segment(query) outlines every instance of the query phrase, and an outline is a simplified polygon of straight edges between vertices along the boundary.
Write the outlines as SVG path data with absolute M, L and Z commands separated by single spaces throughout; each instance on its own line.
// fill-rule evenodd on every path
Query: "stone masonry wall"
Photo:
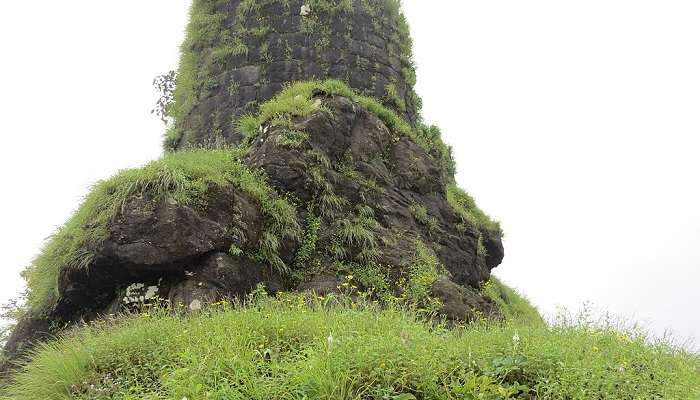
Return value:
M 237 125 L 238 118 L 248 112 L 255 112 L 260 104 L 276 95 L 285 83 L 304 80 L 333 78 L 343 81 L 358 91 L 381 100 L 415 125 L 421 102 L 414 92 L 415 76 L 412 60 L 410 34 L 397 0 L 195 0 L 192 9 L 192 18 L 183 48 L 175 101 L 170 111 L 175 120 L 166 140 L 166 148 L 173 150 L 194 146 L 240 143 L 241 138 Z

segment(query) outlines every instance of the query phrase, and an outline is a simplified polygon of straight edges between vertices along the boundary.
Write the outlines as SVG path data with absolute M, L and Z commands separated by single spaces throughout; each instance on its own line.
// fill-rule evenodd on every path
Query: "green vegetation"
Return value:
M 400 97 L 397 90 L 395 83 L 390 83 L 385 87 L 387 101 L 398 109 L 399 111 L 404 112 L 406 111 L 406 105 L 405 100 Z
M 504 318 L 509 321 L 517 321 L 521 323 L 542 326 L 546 324 L 541 315 L 533 305 L 524 297 L 509 287 L 505 285 L 498 279 L 494 276 L 491 276 L 490 280 L 483 285 L 482 290 L 482 294 L 496 304 Z
M 294 130 L 285 130 L 278 136 L 277 141 L 279 145 L 288 147 L 293 148 L 299 148 L 310 139 L 307 133 Z
M 409 265 L 408 272 L 408 278 L 403 289 L 403 296 L 410 304 L 422 309 L 431 311 L 435 311 L 441 306 L 441 302 L 437 299 L 431 296 L 431 292 L 432 286 L 438 278 L 439 274 L 444 270 L 438 259 L 431 249 L 422 242 L 418 240 L 416 243 L 416 253 L 413 262 Z
M 57 283 L 60 272 L 66 268 L 85 268 L 94 260 L 94 254 L 91 250 L 107 237 L 109 223 L 120 214 L 128 201 L 135 196 L 142 196 L 155 202 L 169 199 L 180 204 L 201 207 L 206 204 L 207 193 L 212 186 L 234 185 L 260 203 L 265 220 L 264 238 L 261 244 L 259 259 L 279 269 L 287 268 L 277 254 L 280 239 L 287 237 L 297 237 L 299 233 L 295 207 L 288 201 L 276 195 L 261 172 L 251 170 L 239 160 L 246 150 L 232 148 L 216 150 L 193 150 L 170 154 L 141 168 L 123 171 L 111 178 L 97 183 L 68 222 L 55 233 L 29 268 L 24 273 L 29 290 L 28 303 L 30 310 L 37 312 L 45 311 L 53 305 L 57 297 Z
M 293 10 L 288 0 L 242 0 L 235 11 L 235 17 L 231 18 L 227 0 L 195 0 L 192 6 L 185 40 L 181 47 L 181 57 L 174 94 L 164 114 L 173 119 L 174 123 L 167 132 L 165 140 L 165 150 L 176 150 L 182 142 L 192 144 L 197 140 L 197 123 L 186 122 L 194 107 L 214 89 L 224 84 L 222 67 L 230 59 L 247 57 L 250 51 L 258 50 L 262 66 L 262 80 L 266 79 L 266 69 L 274 60 L 271 52 L 270 33 L 276 33 L 269 25 L 269 18 L 260 15 L 264 6 L 277 3 L 282 5 L 285 15 L 290 17 L 300 10 Z M 420 100 L 413 89 L 415 82 L 415 67 L 413 61 L 410 31 L 398 0 L 386 0 L 382 2 L 362 0 L 355 7 L 352 0 L 335 1 L 323 0 L 310 0 L 304 4 L 309 7 L 310 12 L 301 19 L 300 31 L 308 34 L 312 39 L 317 52 L 329 47 L 332 34 L 343 35 L 348 39 L 353 28 L 352 15 L 358 12 L 368 15 L 378 32 L 394 32 L 389 39 L 390 45 L 387 50 L 391 55 L 401 60 L 409 103 L 399 97 L 394 83 L 387 86 L 387 103 L 402 112 L 409 108 L 417 115 L 420 107 Z M 239 93 L 237 83 L 228 83 L 228 92 Z M 292 50 L 285 38 L 287 59 L 292 58 Z M 328 65 L 319 60 L 320 65 L 327 75 Z M 333 32 L 339 26 L 345 26 L 346 32 Z M 193 120 L 201 119 L 209 116 L 193 116 Z M 340 24 L 333 25 L 333 20 L 340 20 Z
M 292 122 L 294 118 L 308 116 L 315 112 L 324 110 L 320 99 L 313 99 L 314 93 L 319 92 L 346 97 L 356 102 L 361 106 L 378 116 L 396 136 L 396 140 L 401 136 L 407 136 L 432 155 L 437 157 L 441 161 L 448 178 L 452 177 L 454 173 L 454 164 L 450 149 L 442 140 L 438 128 L 422 126 L 415 130 L 410 124 L 395 112 L 374 98 L 358 94 L 343 82 L 336 80 L 326 80 L 324 81 L 310 81 L 298 82 L 287 86 L 276 96 L 262 105 L 257 115 L 249 114 L 241 118 L 238 124 L 240 130 L 249 141 L 263 131 L 263 126 L 277 127 L 292 129 Z
M 321 219 L 315 215 L 310 213 L 307 219 L 307 226 L 302 243 L 295 257 L 295 266 L 299 269 L 303 269 L 305 266 L 312 258 L 316 252 L 317 248 L 318 235 L 321 225 Z
M 124 400 L 147 399 L 393 399 L 514 399 L 523 393 L 547 400 L 584 399 L 626 400 L 631 399 L 688 400 L 700 395 L 700 359 L 663 343 L 649 344 L 644 337 L 604 327 L 597 328 L 584 324 L 561 324 L 553 327 L 524 325 L 514 322 L 499 324 L 484 321 L 465 327 L 450 328 L 421 320 L 415 313 L 399 309 L 379 309 L 367 303 L 354 303 L 344 297 L 318 297 L 282 294 L 277 299 L 259 300 L 245 306 L 217 305 L 185 318 L 154 309 L 113 321 L 99 322 L 38 349 L 24 370 L 0 398 L 17 400 L 104 399 Z
M 331 245 L 331 250 L 336 259 L 340 260 L 349 256 L 349 250 L 354 249 L 359 250 L 356 257 L 358 261 L 365 262 L 372 262 L 380 255 L 378 245 L 377 234 L 380 227 L 374 216 L 374 210 L 370 207 L 357 205 L 355 214 L 352 217 L 339 219 L 334 225 L 336 233 L 336 241 Z
M 454 182 L 447 185 L 447 200 L 456 213 L 462 218 L 464 222 L 474 227 L 484 234 L 495 234 L 502 235 L 502 231 L 499 223 L 493 220 L 478 207 L 473 197 L 460 188 Z
M 414 204 L 408 208 L 417 222 L 425 226 L 428 230 L 429 234 L 433 234 L 437 231 L 438 227 L 437 219 L 429 214 L 426 207 L 422 205 L 418 204 Z
M 416 239 L 415 244 L 416 248 L 413 257 L 403 267 L 389 266 L 378 263 L 373 259 L 361 259 L 351 263 L 338 262 L 335 266 L 337 272 L 346 274 L 346 281 L 338 289 L 346 289 L 341 292 L 349 296 L 358 296 L 366 300 L 373 300 L 375 304 L 390 308 L 395 307 L 401 307 L 412 310 L 421 315 L 435 316 L 443 304 L 440 300 L 432 296 L 432 287 L 435 282 L 445 270 L 433 251 L 422 241 Z
M 167 150 L 174 150 L 185 133 L 184 129 L 181 125 L 184 118 L 198 102 L 205 82 L 209 77 L 206 71 L 211 65 L 214 57 L 206 57 L 195 49 L 199 47 L 212 49 L 211 53 L 215 52 L 219 38 L 225 32 L 224 25 L 226 15 L 217 11 L 218 6 L 224 3 L 224 0 L 210 1 L 195 0 L 190 11 L 190 19 L 187 29 L 186 37 L 181 47 L 181 55 L 175 91 L 173 96 L 174 100 L 167 111 L 169 116 L 173 117 L 175 122 L 167 132 L 164 145 Z

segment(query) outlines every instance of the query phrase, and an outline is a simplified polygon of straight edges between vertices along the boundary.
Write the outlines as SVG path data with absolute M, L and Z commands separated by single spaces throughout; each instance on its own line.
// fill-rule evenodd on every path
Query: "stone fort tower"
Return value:
M 400 10 L 400 0 L 195 0 L 191 10 L 191 19 L 183 45 L 175 99 L 168 112 L 175 120 L 167 134 L 166 149 L 175 150 L 191 146 L 209 146 L 217 144 L 236 144 L 242 139 L 235 123 L 243 114 L 256 111 L 258 105 L 276 95 L 286 83 L 304 80 L 333 78 L 340 80 L 362 93 L 381 100 L 415 125 L 421 103 L 414 90 L 415 72 L 412 60 L 412 43 L 408 26 Z
M 153 298 L 193 311 L 219 299 L 243 299 L 261 284 L 272 294 L 284 292 L 336 293 L 351 275 L 359 283 L 352 288 L 376 294 L 376 298 L 433 309 L 452 321 L 469 321 L 479 315 L 498 315 L 499 311 L 480 289 L 504 257 L 501 226 L 478 208 L 473 198 L 456 185 L 450 148 L 441 140 L 439 128 L 426 126 L 419 118 L 420 102 L 413 89 L 415 80 L 409 31 L 397 0 L 194 0 L 174 96 L 166 111 L 173 120 L 165 143 L 170 153 L 144 167 L 123 172 L 97 184 L 72 218 L 56 233 L 26 271 L 29 308 L 7 342 L 4 353 L 14 360 L 35 343 L 76 325 L 140 307 Z M 0 373 L 10 365 L 0 362 Z M 284 85 L 305 80 L 284 90 Z

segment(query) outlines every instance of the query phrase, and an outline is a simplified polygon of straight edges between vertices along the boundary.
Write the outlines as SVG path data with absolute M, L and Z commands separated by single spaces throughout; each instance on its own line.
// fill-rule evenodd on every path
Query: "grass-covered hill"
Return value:
M 245 304 L 218 303 L 199 313 L 184 316 L 146 307 L 141 312 L 84 327 L 36 350 L 28 364 L 0 399 L 30 400 L 77 399 L 192 399 L 387 399 L 398 400 L 421 399 L 697 399 L 700 394 L 700 358 L 664 344 L 651 344 L 643 337 L 609 328 L 578 324 L 545 325 L 528 302 L 495 280 L 484 289 L 500 306 L 507 319 L 499 323 L 485 320 L 458 326 L 429 322 L 409 309 L 382 309 L 358 297 L 280 294 L 273 300 L 257 293 Z
M 526 300 L 490 275 L 504 258 L 501 226 L 479 208 L 472 197 L 456 185 L 454 160 L 438 129 L 421 121 L 408 28 L 398 0 L 194 0 L 175 90 L 164 97 L 160 116 L 172 118 L 164 157 L 143 167 L 122 172 L 96 185 L 72 218 L 55 234 L 24 273 L 29 295 L 0 357 L 0 400 L 50 400 L 349 399 L 378 400 L 459 399 L 698 399 L 700 359 L 667 343 L 656 343 L 640 334 L 579 321 L 548 325 Z

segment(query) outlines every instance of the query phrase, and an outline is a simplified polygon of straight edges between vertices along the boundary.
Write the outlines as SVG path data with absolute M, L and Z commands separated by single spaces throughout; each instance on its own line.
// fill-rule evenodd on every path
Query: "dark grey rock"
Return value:
M 338 293 L 340 285 L 343 283 L 343 278 L 337 274 L 329 273 L 325 273 L 323 274 L 315 275 L 307 282 L 305 282 L 298 286 L 297 290 L 301 292 L 310 292 L 320 296 L 325 296 L 332 293 Z
M 233 186 L 213 186 L 198 206 L 136 196 L 128 200 L 122 213 L 109 226 L 109 235 L 103 243 L 90 245 L 96 256 L 93 263 L 82 269 L 66 268 L 60 276 L 58 302 L 45 319 L 25 319 L 15 331 L 8 345 L 9 350 L 16 353 L 33 341 L 47 337 L 49 325 L 63 327 L 140 307 L 158 297 L 192 311 L 224 298 L 243 298 L 262 283 L 271 294 L 280 291 L 312 291 L 320 295 L 336 292 L 343 281 L 343 266 L 364 259 L 366 249 L 356 243 L 343 243 L 346 254 L 339 259 L 329 250 L 336 239 L 336 224 L 340 219 L 355 218 L 358 204 L 370 209 L 376 223 L 372 228 L 374 240 L 372 259 L 397 277 L 403 275 L 415 260 L 418 240 L 431 249 L 446 272 L 433 286 L 433 294 L 444 302 L 442 313 L 450 320 L 470 320 L 478 313 L 489 315 L 497 313 L 494 307 L 477 290 L 503 258 L 503 248 L 499 234 L 479 231 L 474 227 L 457 229 L 461 220 L 447 201 L 445 190 L 446 179 L 439 161 L 407 137 L 397 138 L 378 117 L 347 98 L 317 93 L 315 98 L 323 110 L 292 121 L 293 128 L 308 134 L 308 140 L 294 148 L 279 144 L 287 128 L 269 128 L 252 144 L 244 162 L 251 167 L 264 170 L 270 185 L 279 193 L 296 199 L 299 223 L 303 225 L 311 213 L 321 218 L 314 251 L 304 265 L 295 264 L 301 241 L 287 239 L 280 244 L 279 256 L 289 266 L 304 271 L 301 285 L 290 275 L 283 275 L 258 262 L 254 256 L 265 225 L 260 206 Z M 322 212 L 317 200 L 328 191 L 342 201 L 329 213 Z M 411 210 L 416 204 L 424 207 L 432 223 L 418 220 Z M 234 257 L 228 253 L 234 242 L 244 253 Z M 480 237 L 489 255 L 479 251 Z
M 435 282 L 432 287 L 432 294 L 442 302 L 441 314 L 446 317 L 448 321 L 466 321 L 468 322 L 480 317 L 498 317 L 499 313 L 496 305 L 485 299 L 477 292 L 472 289 L 466 288 L 457 284 L 446 277 L 442 277 Z
M 204 96 L 199 96 L 197 105 L 176 124 L 184 132 L 188 132 L 175 147 L 182 148 L 189 146 L 208 145 L 214 142 L 216 126 L 227 143 L 237 144 L 242 140 L 235 127 L 234 120 L 247 112 L 255 112 L 247 104 L 260 104 L 274 96 L 278 91 L 264 85 L 271 82 L 279 84 L 314 79 L 340 79 L 359 91 L 364 91 L 379 99 L 384 97 L 386 83 L 394 82 L 401 96 L 405 96 L 407 85 L 403 69 L 410 66 L 400 57 L 398 40 L 403 40 L 396 28 L 396 22 L 385 14 L 372 18 L 360 2 L 355 2 L 353 13 L 327 13 L 321 10 L 311 10 L 309 16 L 301 16 L 299 11 L 305 3 L 300 0 L 290 1 L 288 7 L 277 4 L 265 4 L 257 11 L 241 16 L 235 13 L 240 0 L 232 0 L 211 5 L 210 12 L 227 14 L 238 25 L 250 31 L 264 25 L 269 29 L 264 36 L 244 35 L 237 38 L 244 41 L 248 50 L 247 55 L 232 55 L 212 65 L 206 63 L 211 49 L 220 46 L 226 35 L 191 43 L 193 53 L 206 67 L 201 67 L 199 79 L 207 82 Z M 241 90 L 229 100 L 229 89 L 234 82 L 241 88 L 260 84 L 260 90 Z M 418 120 L 418 108 L 410 104 L 403 116 L 413 124 Z M 303 27 L 309 17 L 317 18 L 325 26 L 306 32 Z M 263 57 L 262 45 L 267 46 L 269 57 Z M 362 65 L 355 65 L 358 59 L 362 59 Z M 229 34 L 236 37 L 236 31 L 232 30 Z

